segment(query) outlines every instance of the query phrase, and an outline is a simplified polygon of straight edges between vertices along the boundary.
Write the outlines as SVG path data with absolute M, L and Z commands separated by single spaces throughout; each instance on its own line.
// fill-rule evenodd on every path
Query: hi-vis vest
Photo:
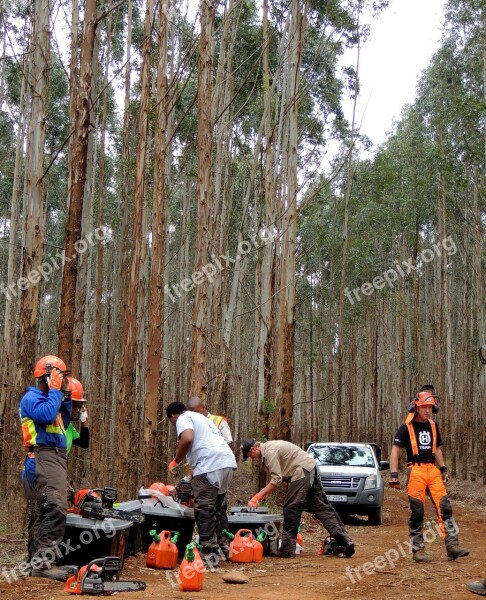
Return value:
M 420 457 L 419 450 L 416 437 L 414 428 L 411 421 L 407 425 L 408 430 L 412 449 L 413 458 L 418 461 Z M 432 438 L 432 454 L 435 456 L 436 449 L 437 431 L 435 422 L 431 419 L 428 420 L 431 426 Z
M 223 420 L 227 421 L 227 420 L 224 416 L 220 416 L 214 415 L 210 414 L 212 415 L 209 415 L 209 419 L 219 428 L 220 425 Z

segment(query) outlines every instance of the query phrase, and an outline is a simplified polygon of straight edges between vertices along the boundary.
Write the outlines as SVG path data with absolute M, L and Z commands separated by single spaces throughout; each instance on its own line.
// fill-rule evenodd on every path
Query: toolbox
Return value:
M 230 507 L 230 515 L 228 516 L 229 530 L 232 534 L 236 534 L 239 529 L 247 529 L 251 530 L 255 538 L 263 531 L 267 534 L 266 539 L 262 542 L 264 554 L 268 555 L 269 553 L 277 550 L 280 536 L 280 529 L 283 518 L 283 515 L 269 513 L 268 507 L 260 507 L 254 510 L 250 510 L 246 507 Z
M 140 500 L 125 501 L 117 505 L 119 509 L 127 511 L 139 511 L 146 517 L 142 523 L 134 523 L 129 533 L 127 554 L 131 555 L 139 552 L 147 552 L 149 547 L 153 540 L 149 531 L 154 530 L 158 533 L 165 530 L 172 532 L 176 531 L 180 534 L 176 543 L 179 554 L 179 558 L 183 558 L 186 546 L 192 541 L 195 522 L 193 509 L 182 506 L 178 509 L 164 507 L 161 502 L 151 498 L 144 498 Z
M 108 556 L 115 556 L 119 558 L 122 567 L 124 562 L 126 541 L 133 522 L 113 518 L 97 519 L 87 518 L 76 514 L 68 513 L 66 519 L 66 531 L 60 549 L 62 555 L 59 559 L 59 565 L 74 565 L 81 567 L 98 558 Z

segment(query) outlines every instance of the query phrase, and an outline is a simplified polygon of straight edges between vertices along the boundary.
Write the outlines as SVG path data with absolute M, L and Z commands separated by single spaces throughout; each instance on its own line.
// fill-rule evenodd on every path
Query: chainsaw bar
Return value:
M 126 580 L 110 581 L 94 580 L 87 576 L 82 583 L 82 592 L 90 594 L 101 594 L 117 592 L 142 591 L 146 589 L 146 582 L 139 580 Z
M 109 518 L 124 520 L 132 522 L 140 523 L 145 520 L 145 516 L 141 513 L 137 513 L 115 509 L 95 507 L 84 505 L 81 509 L 83 515 L 98 519 Z

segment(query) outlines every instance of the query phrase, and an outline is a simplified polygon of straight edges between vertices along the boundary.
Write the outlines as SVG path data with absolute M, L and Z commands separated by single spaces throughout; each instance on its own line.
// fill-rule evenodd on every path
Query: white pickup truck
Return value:
M 383 518 L 384 482 L 380 472 L 389 469 L 389 461 L 379 461 L 379 448 L 376 444 L 316 442 L 307 446 L 307 451 L 317 462 L 323 488 L 331 504 L 341 513 L 360 515 L 367 515 L 369 525 L 381 525 Z

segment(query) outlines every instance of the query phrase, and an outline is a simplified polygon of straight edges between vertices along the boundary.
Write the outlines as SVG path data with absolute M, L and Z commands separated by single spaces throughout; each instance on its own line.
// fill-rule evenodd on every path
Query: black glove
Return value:
M 398 472 L 391 472 L 390 474 L 389 487 L 395 489 L 401 489 L 400 481 L 399 480 L 399 476 Z
M 449 475 L 447 467 L 445 465 L 439 468 L 442 476 L 443 483 L 446 484 L 450 481 L 450 475 Z

